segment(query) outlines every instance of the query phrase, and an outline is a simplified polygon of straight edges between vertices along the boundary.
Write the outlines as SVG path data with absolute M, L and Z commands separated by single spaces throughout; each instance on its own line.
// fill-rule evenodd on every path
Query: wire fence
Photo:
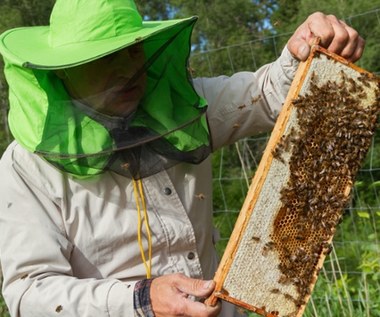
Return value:
M 343 221 L 340 225 L 334 239 L 332 252 L 327 258 L 308 306 L 305 315 L 325 317 L 347 316 L 352 317 L 364 316 L 368 317 L 380 316 L 380 204 L 380 133 L 377 132 L 374 138 L 365 163 L 359 173 L 354 186 L 350 205 L 345 211 Z M 214 214 L 215 224 L 221 232 L 221 239 L 218 245 L 219 252 L 222 253 L 226 244 L 246 195 L 250 182 L 270 135 L 261 135 L 240 141 L 233 146 L 226 147 L 214 154 Z M 230 74 L 242 70 L 255 70 L 279 56 L 290 34 L 281 34 L 275 36 L 215 49 L 195 54 L 191 57 L 191 64 L 197 76 L 215 76 L 221 74 Z M 345 18 L 346 23 L 356 28 L 368 43 L 380 43 L 380 8 Z M 358 65 L 372 72 L 378 73 L 378 62 L 370 51 Z

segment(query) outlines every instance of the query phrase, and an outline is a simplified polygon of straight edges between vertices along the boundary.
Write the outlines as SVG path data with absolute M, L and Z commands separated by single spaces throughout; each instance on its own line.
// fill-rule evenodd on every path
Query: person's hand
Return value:
M 203 303 L 198 301 L 194 301 L 194 298 L 205 298 L 210 296 L 215 287 L 215 281 L 207 281 L 189 278 L 182 274 L 177 273 L 177 274 L 166 275 L 153 279 L 150 289 L 150 294 L 152 309 L 156 317 L 188 316 L 207 317 L 213 317 L 218 315 L 221 309 L 221 304 L 219 303 L 214 307 L 208 306 Z
M 316 38 L 319 37 L 320 41 L 319 45 L 347 59 L 348 61 L 353 62 L 357 61 L 361 57 L 366 42 L 360 37 L 357 31 L 350 27 L 345 23 L 332 15 L 327 15 L 317 12 L 309 16 L 304 23 L 301 24 L 289 40 L 287 46 L 292 55 L 296 58 L 302 61 L 306 60 L 310 52 L 310 48 Z

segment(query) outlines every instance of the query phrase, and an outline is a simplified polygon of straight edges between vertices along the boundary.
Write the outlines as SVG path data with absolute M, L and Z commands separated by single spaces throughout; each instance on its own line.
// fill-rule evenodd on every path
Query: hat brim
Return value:
M 145 40 L 152 36 L 166 31 L 176 27 L 194 23 L 198 18 L 194 16 L 189 18 L 154 22 L 150 21 L 144 21 L 142 28 L 137 31 L 123 35 L 101 40 L 83 42 L 57 47 L 51 47 L 48 42 L 49 26 L 26 27 L 13 29 L 3 33 L 0 37 L 0 52 L 7 60 L 13 64 L 28 68 L 43 69 L 58 69 L 72 67 L 92 61 L 131 45 Z

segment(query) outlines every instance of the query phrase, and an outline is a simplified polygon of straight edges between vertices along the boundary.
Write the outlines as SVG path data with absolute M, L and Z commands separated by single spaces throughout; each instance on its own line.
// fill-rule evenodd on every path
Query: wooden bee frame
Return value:
M 264 316 L 302 316 L 325 258 L 331 249 L 331 242 L 349 197 L 355 176 L 369 148 L 379 112 L 379 81 L 375 76 L 316 45 L 306 62 L 301 63 L 298 70 L 255 175 L 214 279 L 216 283 L 216 290 L 206 302 L 214 306 L 219 298 Z

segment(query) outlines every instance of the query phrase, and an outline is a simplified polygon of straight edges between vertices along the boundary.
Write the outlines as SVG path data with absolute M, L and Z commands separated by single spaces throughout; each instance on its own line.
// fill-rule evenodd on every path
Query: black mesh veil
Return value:
M 194 21 L 165 33 L 155 35 L 142 42 L 146 61 L 122 88 L 127 90 L 144 76 L 146 81 L 145 91 L 136 109 L 124 116 L 112 116 L 102 113 L 86 104 L 86 100 L 75 100 L 68 96 L 67 89 L 54 71 L 32 70 L 40 86 L 47 94 L 49 104 L 41 140 L 34 150 L 57 167 L 71 174 L 82 177 L 98 174 L 109 169 L 127 177 L 143 178 L 168 168 L 180 162 L 199 163 L 210 154 L 210 141 L 206 118 L 206 102 L 194 91 L 188 69 L 188 59 L 190 52 L 190 38 Z M 106 89 L 95 97 L 102 100 L 119 90 L 112 87 Z

